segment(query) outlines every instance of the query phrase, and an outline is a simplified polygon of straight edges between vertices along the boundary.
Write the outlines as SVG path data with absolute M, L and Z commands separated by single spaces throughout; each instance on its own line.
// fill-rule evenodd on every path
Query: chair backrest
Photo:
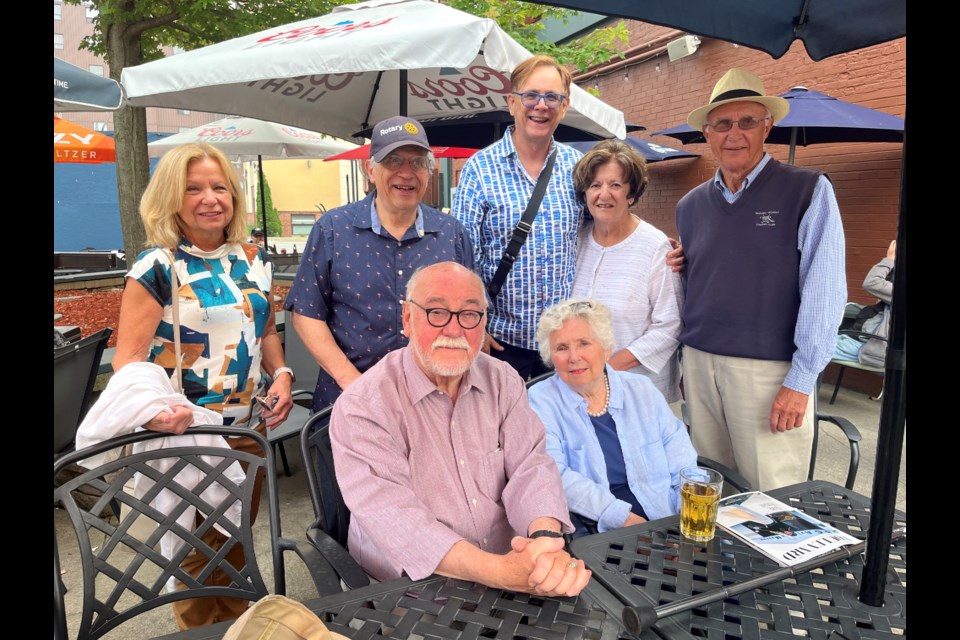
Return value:
M 286 310 L 284 317 L 284 341 L 285 363 L 292 369 L 297 378 L 296 388 L 305 390 L 314 391 L 319 373 L 320 367 L 307 348 L 297 332 L 293 327 L 291 310 Z
M 72 448 L 77 430 L 91 403 L 92 391 L 96 379 L 101 357 L 113 330 L 108 327 L 75 343 L 54 349 L 54 454 L 56 455 Z
M 524 383 L 527 389 L 531 388 L 534 385 L 549 378 L 555 374 L 555 372 L 551 370 L 541 374 L 533 378 L 529 379 Z
M 301 433 L 301 451 L 306 471 L 308 485 L 316 519 L 314 526 L 326 533 L 340 545 L 346 548 L 350 518 L 350 513 L 344 501 L 336 478 L 329 429 L 329 421 L 333 406 L 331 405 L 314 414 L 306 423 Z
M 77 540 L 83 576 L 68 575 L 66 580 L 82 580 L 82 584 L 70 586 L 82 590 L 82 611 L 75 637 L 94 640 L 145 611 L 182 599 L 210 596 L 243 598 L 254 601 L 268 594 L 256 560 L 252 525 L 255 477 L 263 473 L 268 500 L 275 593 L 284 593 L 284 570 L 280 555 L 279 502 L 277 497 L 275 464 L 265 437 L 253 430 L 234 427 L 195 427 L 180 437 L 146 430 L 127 434 L 63 456 L 54 462 L 54 505 L 64 508 Z M 200 538 L 214 524 L 229 536 L 227 541 L 196 579 L 180 569 L 181 560 L 194 548 L 209 556 L 211 550 Z M 55 523 L 54 550 L 54 588 L 55 638 L 67 638 L 66 615 Z M 261 453 L 250 453 L 225 447 L 197 445 L 195 435 L 249 436 L 260 446 Z M 71 465 L 109 451 L 120 455 L 72 477 L 63 471 Z M 154 482 L 140 500 L 124 488 L 137 473 Z M 205 586 L 202 582 L 217 567 L 233 579 L 229 586 Z M 244 550 L 245 566 L 238 570 L 225 560 L 226 554 L 239 545 Z M 166 438 L 162 443 L 151 442 L 146 445 L 164 447 L 122 455 L 123 446 Z M 184 543 L 172 553 L 160 539 L 169 532 Z M 168 591 L 166 586 L 172 578 L 186 585 L 185 589 Z M 192 532 L 193 507 L 204 519 Z M 135 534 L 134 522 L 140 528 L 147 519 L 149 534 Z M 239 477 L 235 473 L 234 461 L 246 467 Z M 154 500 L 159 495 L 170 507 L 162 506 Z M 177 522 L 178 517 L 190 519 L 186 525 Z M 157 548 L 173 554 L 168 559 Z M 121 502 L 130 509 L 120 510 Z

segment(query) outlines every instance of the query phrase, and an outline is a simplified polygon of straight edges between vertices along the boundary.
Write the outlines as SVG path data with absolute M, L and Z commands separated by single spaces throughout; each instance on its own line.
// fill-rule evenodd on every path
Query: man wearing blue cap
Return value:
M 284 306 L 292 312 L 292 325 L 321 368 L 313 400 L 314 412 L 334 402 L 342 390 L 389 352 L 406 345 L 409 339 L 402 333 L 402 301 L 408 280 L 418 267 L 451 260 L 473 269 L 472 249 L 465 228 L 455 219 L 421 203 L 436 164 L 422 125 L 415 119 L 399 116 L 380 121 L 372 130 L 367 173 L 375 188 L 364 200 L 328 211 L 316 222 L 309 237 L 297 274 Z

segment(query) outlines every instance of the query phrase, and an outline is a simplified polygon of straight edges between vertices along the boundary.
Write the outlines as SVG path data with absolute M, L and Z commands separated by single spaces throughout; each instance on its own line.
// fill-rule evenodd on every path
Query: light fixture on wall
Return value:
M 672 41 L 667 44 L 668 59 L 672 62 L 690 55 L 696 52 L 701 42 L 698 37 L 691 35 L 684 36 Z

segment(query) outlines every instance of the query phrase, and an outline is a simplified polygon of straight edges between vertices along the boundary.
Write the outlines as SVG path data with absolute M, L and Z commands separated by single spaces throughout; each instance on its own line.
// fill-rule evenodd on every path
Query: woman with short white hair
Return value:
M 682 422 L 674 416 L 663 396 L 646 376 L 615 370 L 608 362 L 615 342 L 610 311 L 594 299 L 573 298 L 546 309 L 539 322 L 537 336 L 541 357 L 558 374 L 530 387 L 528 400 L 547 428 L 547 451 L 558 464 L 570 512 L 595 522 L 601 532 L 679 513 L 680 469 L 695 464 L 697 456 Z M 587 532 L 582 526 L 574 536 Z

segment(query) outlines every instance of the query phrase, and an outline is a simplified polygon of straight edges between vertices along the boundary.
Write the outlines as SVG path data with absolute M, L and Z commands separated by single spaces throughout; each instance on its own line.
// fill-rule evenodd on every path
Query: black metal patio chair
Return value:
M 91 404 L 92 392 L 96 379 L 101 357 L 113 330 L 108 327 L 76 342 L 54 349 L 54 383 L 53 387 L 54 407 L 54 457 L 72 450 L 77 430 Z
M 370 578 L 349 554 L 347 548 L 350 512 L 343 499 L 336 476 L 329 432 L 329 420 L 333 407 L 331 405 L 314 414 L 306 424 L 301 434 L 301 451 L 306 470 L 307 480 L 316 520 L 306 530 L 307 539 L 331 566 L 348 590 L 370 585 Z
M 54 484 L 68 466 L 109 451 L 115 456 L 54 487 L 54 506 L 63 508 L 75 535 L 81 562 L 82 611 L 75 638 L 94 640 L 144 612 L 182 599 L 215 596 L 256 600 L 268 594 L 255 553 L 252 521 L 254 478 L 263 472 L 274 576 L 273 593 L 285 593 L 284 551 L 295 551 L 305 562 L 321 596 L 339 591 L 339 581 L 318 554 L 282 537 L 274 463 L 266 437 L 249 429 L 218 426 L 196 426 L 180 437 L 151 431 L 133 432 L 63 456 L 54 462 Z M 55 523 L 54 548 L 54 635 L 57 640 L 68 638 L 63 579 L 60 574 L 61 554 L 74 552 L 58 548 Z M 262 452 L 257 454 L 222 447 L 197 445 L 191 437 L 204 434 L 253 438 Z M 210 560 L 196 579 L 180 568 L 180 563 L 194 548 Z M 226 545 L 214 552 L 201 538 L 214 525 L 229 535 Z M 124 487 L 138 473 L 153 483 L 140 500 Z M 204 519 L 194 530 L 177 523 L 177 518 L 193 507 Z M 124 446 L 150 442 L 167 437 L 164 448 L 124 454 Z M 236 545 L 243 549 L 246 566 L 236 569 L 223 558 Z M 226 573 L 232 581 L 227 587 L 202 584 L 216 568 Z M 240 482 L 233 481 L 225 473 L 235 461 L 247 465 Z M 183 543 L 175 550 L 165 549 L 171 557 L 164 556 L 162 538 L 168 533 Z M 161 493 L 173 507 L 165 514 L 152 505 Z M 118 502 L 128 507 L 118 520 L 113 505 Z M 168 592 L 167 584 L 174 579 L 186 587 Z M 239 504 L 238 522 L 230 516 Z

